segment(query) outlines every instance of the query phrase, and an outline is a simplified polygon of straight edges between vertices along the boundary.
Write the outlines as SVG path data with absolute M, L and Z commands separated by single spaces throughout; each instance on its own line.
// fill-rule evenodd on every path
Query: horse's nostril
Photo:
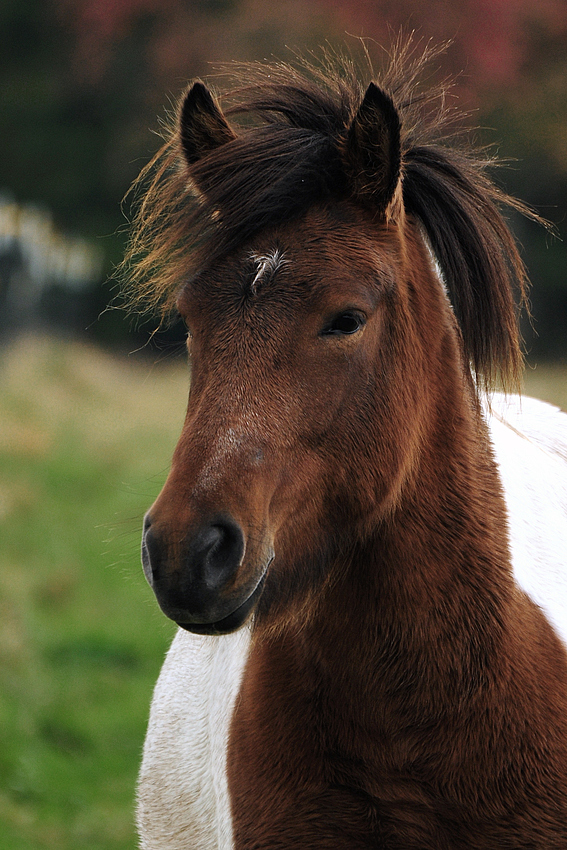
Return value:
M 231 519 L 227 518 L 213 523 L 199 531 L 190 547 L 189 560 L 201 564 L 203 573 L 202 577 L 208 585 L 215 586 L 227 579 L 230 574 L 238 568 L 244 553 L 244 536 L 240 526 Z
M 244 532 L 232 518 L 226 515 L 217 515 L 180 540 L 174 529 L 157 520 L 153 523 L 146 516 L 142 545 L 142 560 L 145 576 L 154 591 L 163 610 L 178 622 L 218 622 L 234 610 L 231 597 L 245 550 Z
M 217 551 L 222 545 L 224 534 L 222 527 L 216 525 L 212 525 L 204 529 L 200 535 L 200 548 L 202 552 L 212 554 Z

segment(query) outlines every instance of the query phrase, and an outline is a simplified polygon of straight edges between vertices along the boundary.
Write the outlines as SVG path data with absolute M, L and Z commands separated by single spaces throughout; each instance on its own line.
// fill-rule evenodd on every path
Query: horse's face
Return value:
M 408 279 L 407 248 L 397 224 L 374 226 L 365 213 L 344 203 L 332 211 L 311 211 L 302 222 L 265 237 L 188 285 L 179 298 L 179 309 L 189 327 L 192 380 L 187 417 L 165 487 L 147 516 L 143 548 L 144 569 L 164 612 L 187 630 L 210 634 L 228 632 L 243 624 L 264 590 L 262 609 L 277 595 L 279 602 L 317 582 L 317 563 L 328 562 L 321 552 L 322 545 L 331 553 L 394 504 L 411 463 L 411 445 L 416 440 L 407 370 L 419 371 L 423 356 Z
M 461 397 L 469 358 L 478 374 L 491 378 L 499 369 L 512 376 L 520 360 L 510 283 L 515 277 L 522 286 L 523 268 L 508 231 L 491 204 L 502 199 L 475 162 L 451 157 L 443 146 L 414 145 L 390 96 L 371 82 L 361 100 L 358 85 L 350 92 L 343 76 L 319 97 L 310 86 L 280 85 L 280 66 L 272 81 L 269 76 L 235 112 L 253 117 L 252 130 L 234 131 L 206 86 L 195 81 L 180 104 L 177 129 L 155 164 L 157 171 L 141 209 L 130 253 L 143 296 L 153 293 L 152 272 L 165 276 L 156 292 L 167 294 L 188 269 L 209 265 L 182 292 L 178 305 L 191 333 L 192 384 L 187 417 L 166 485 L 146 518 L 143 549 L 144 570 L 165 613 L 191 631 L 214 634 L 239 628 L 259 602 L 257 623 L 276 623 L 319 595 L 323 582 L 354 553 L 348 549 L 378 530 L 380 521 L 400 505 L 418 480 L 434 487 L 439 469 L 426 469 L 427 459 L 444 455 L 451 423 L 445 423 L 453 392 Z M 418 221 L 422 224 L 440 260 L 455 305 L 455 318 L 426 248 Z

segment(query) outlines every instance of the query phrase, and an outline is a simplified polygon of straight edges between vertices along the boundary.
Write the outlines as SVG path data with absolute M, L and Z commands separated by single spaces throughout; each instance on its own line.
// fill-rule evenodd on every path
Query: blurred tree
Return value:
M 344 44 L 346 32 L 388 44 L 401 27 L 437 42 L 450 39 L 454 42 L 441 61 L 441 73 L 460 74 L 455 91 L 465 108 L 477 110 L 472 122 L 495 129 L 482 135 L 483 142 L 501 140 L 501 153 L 521 160 L 516 170 L 501 170 L 499 178 L 508 188 L 536 207 L 563 231 L 567 210 L 567 144 L 564 129 L 567 118 L 567 4 L 562 0 L 431 0 L 426 4 L 413 0 L 292 0 L 284 4 L 269 4 L 264 0 L 5 0 L 0 6 L 0 81 L 4 95 L 0 141 L 0 189 L 9 189 L 19 202 L 41 202 L 53 210 L 58 226 L 102 239 L 109 265 L 119 259 L 123 246 L 121 200 L 132 180 L 160 143 L 151 133 L 169 100 L 173 102 L 189 78 L 209 75 L 218 61 L 290 56 L 285 47 L 313 48 L 327 39 L 333 44 Z M 536 308 L 547 299 L 547 312 L 555 324 L 560 312 L 567 318 L 567 285 L 564 278 L 565 252 L 559 241 L 544 249 L 546 236 L 520 223 L 527 261 L 537 286 Z M 540 340 L 533 343 L 538 354 L 554 332 L 540 317 Z M 557 345 L 567 351 L 567 341 L 557 337 Z M 101 308 L 109 293 L 99 295 Z

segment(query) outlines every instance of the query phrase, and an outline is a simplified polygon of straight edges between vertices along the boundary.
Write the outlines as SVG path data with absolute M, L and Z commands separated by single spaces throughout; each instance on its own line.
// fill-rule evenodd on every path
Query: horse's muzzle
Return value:
M 268 566 L 274 556 L 272 551 L 253 568 L 243 568 L 246 551 L 245 535 L 239 524 L 228 515 L 220 515 L 201 525 L 179 543 L 172 541 L 170 532 L 153 523 L 149 513 L 145 518 L 142 545 L 142 561 L 145 575 L 156 596 L 162 611 L 184 629 L 200 634 L 225 634 L 240 628 L 252 613 L 261 595 Z

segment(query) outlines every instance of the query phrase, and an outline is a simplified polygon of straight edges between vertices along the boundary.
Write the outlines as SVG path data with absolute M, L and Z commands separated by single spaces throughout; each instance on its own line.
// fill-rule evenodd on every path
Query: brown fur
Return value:
M 352 79 L 332 78 L 322 92 L 280 67 L 273 82 L 263 82 L 248 93 L 250 107 L 269 123 L 227 142 L 226 120 L 212 101 L 182 111 L 184 154 L 191 167 L 171 179 L 162 213 L 189 177 L 201 196 L 201 207 L 165 223 L 144 265 L 163 264 L 167 245 L 173 253 L 163 286 L 166 293 L 182 267 L 191 274 L 177 302 L 191 332 L 192 384 L 187 418 L 168 480 L 147 521 L 147 566 L 163 609 L 189 630 L 222 631 L 225 616 L 246 600 L 260 579 L 252 647 L 230 733 L 228 770 L 237 850 L 381 848 L 385 850 L 489 850 L 495 848 L 558 850 L 567 846 L 567 657 L 553 630 L 512 579 L 503 498 L 467 361 L 489 379 L 497 369 L 512 375 L 520 362 L 511 284 L 524 275 L 511 237 L 493 202 L 502 199 L 471 156 L 411 141 L 416 130 L 404 129 L 404 104 L 357 89 Z M 357 332 L 328 334 L 329 323 L 350 310 L 365 318 Z M 426 228 L 453 295 L 455 314 L 432 265 L 421 229 Z M 246 544 L 230 572 L 223 554 L 235 523 Z M 258 259 L 277 250 L 286 259 L 255 286 Z M 203 241 L 183 265 L 180 239 L 196 232 Z M 142 215 L 142 232 L 151 232 L 159 207 L 156 196 Z M 366 97 L 380 110 L 378 134 L 368 132 Z M 401 183 L 391 150 L 401 114 Z M 373 206 L 366 185 L 374 168 L 380 189 Z M 204 569 L 219 589 L 213 598 L 198 576 Z M 213 544 L 202 543 L 220 528 L 227 532 Z M 193 164 L 190 144 L 202 153 Z

